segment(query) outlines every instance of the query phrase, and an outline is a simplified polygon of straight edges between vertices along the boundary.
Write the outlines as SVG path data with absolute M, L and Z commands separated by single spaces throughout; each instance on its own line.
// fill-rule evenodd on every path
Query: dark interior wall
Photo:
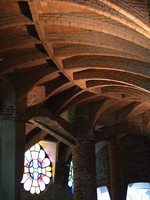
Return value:
M 129 135 L 119 140 L 117 145 L 118 151 L 118 160 L 120 168 L 120 171 L 122 175 L 122 179 L 126 182 L 128 183 L 144 181 L 146 182 L 150 182 L 150 172 L 149 174 L 150 166 L 150 142 L 148 138 L 142 135 Z
M 142 135 L 128 135 L 124 137 L 117 141 L 117 150 L 118 156 L 117 154 L 118 164 L 118 173 L 120 177 L 120 181 L 121 181 L 127 184 L 129 183 L 136 182 L 150 182 L 150 172 L 149 174 L 150 166 L 150 142 L 148 138 Z M 109 164 L 109 160 L 108 145 L 109 144 L 100 142 L 96 144 L 96 158 L 97 180 L 97 185 L 98 187 L 106 185 L 109 186 L 109 181 L 110 177 L 109 175 L 110 171 Z
M 97 187 L 108 185 L 109 177 L 109 157 L 107 143 L 105 142 L 101 142 L 97 143 L 95 147 L 96 147 L 96 166 L 97 182 Z
M 29 192 L 26 192 L 22 187 L 21 194 L 21 200 L 73 200 L 73 197 L 69 187 L 64 187 L 63 185 L 59 184 L 53 184 L 49 185 L 49 186 L 46 191 L 38 195 L 34 194 L 34 195 Z

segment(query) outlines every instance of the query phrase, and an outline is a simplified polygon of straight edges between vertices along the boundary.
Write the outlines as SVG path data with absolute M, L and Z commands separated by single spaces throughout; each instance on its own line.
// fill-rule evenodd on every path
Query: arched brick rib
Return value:
M 3 52 L 8 51 L 14 49 L 32 48 L 33 48 L 35 44 L 39 44 L 41 42 L 36 38 L 28 34 L 27 30 L 25 30 L 24 26 L 19 26 L 15 27 L 11 27 L 4 29 L 0 32 L 0 52 Z M 17 38 L 16 36 L 17 34 Z
M 95 0 L 91 2 L 90 0 L 86 1 L 74 0 L 70 1 L 71 0 L 63 0 L 63 2 L 69 2 L 70 6 L 72 2 L 73 5 L 78 4 L 76 5 L 81 7 L 79 8 L 87 9 L 88 11 L 95 12 L 101 15 L 103 15 L 110 18 L 122 23 L 130 28 L 135 29 L 139 32 L 142 32 L 146 37 L 150 37 L 149 30 L 150 32 L 150 28 L 148 24 L 148 23 L 145 22 L 145 18 L 141 20 L 139 16 L 140 13 L 133 14 L 133 12 L 128 9 L 122 7 L 122 9 L 118 3 L 116 4 L 111 1 L 106 0 L 98 1 Z M 116 15 L 113 13 L 117 13 Z M 139 26 L 139 28 L 136 27 Z M 143 31 L 144 28 L 144 33 Z M 132 8 L 131 9 L 132 11 Z
M 124 98 L 126 96 L 130 96 L 136 101 L 140 101 L 138 102 L 143 101 L 150 102 L 150 94 L 146 92 L 138 90 L 134 88 L 119 87 L 115 87 L 111 86 L 110 88 L 109 86 L 107 87 L 101 88 L 101 92 L 103 96 L 104 94 L 104 96 L 110 93 L 115 97 L 115 94 L 122 94 L 122 98 Z
M 33 22 L 22 14 L 18 12 L 18 13 L 11 14 L 9 13 L 10 14 L 7 13 L 0 17 L 0 26 L 1 28 L 0 27 L 1 30 L 4 29 L 12 27 L 13 28 L 17 26 L 26 25 L 34 24 Z
M 83 68 L 88 69 L 86 68 L 93 69 L 100 69 L 117 70 L 121 71 L 130 72 L 137 74 L 145 75 L 149 77 L 149 63 L 145 62 L 143 62 L 131 59 L 127 59 L 114 56 L 105 56 L 92 55 L 88 56 L 76 56 L 71 58 L 65 59 L 63 62 L 65 70 L 66 69 L 85 69 Z
M 28 67 L 35 66 L 39 64 L 43 64 L 46 63 L 46 59 L 49 59 L 49 56 L 40 52 L 34 47 L 33 48 L 17 49 L 9 51 L 2 53 L 2 57 L 4 57 L 4 59 L 1 63 L 0 73 L 6 73 L 15 69 L 23 68 Z
M 66 27 L 62 26 L 50 26 L 46 28 L 48 29 L 45 34 L 45 38 L 47 42 L 56 43 L 68 43 L 86 45 L 90 45 L 113 49 L 113 50 L 122 51 L 126 53 L 130 53 L 137 56 L 139 55 L 145 57 L 150 57 L 150 52 L 149 50 L 138 45 L 132 42 L 130 42 L 112 35 L 108 34 L 101 33 L 94 31 L 90 30 L 86 30 L 78 28 L 74 28 L 73 30 L 69 27 L 67 31 L 66 32 Z
M 61 23 L 61 26 L 74 27 L 79 27 L 86 30 L 86 29 L 104 33 L 112 35 L 137 44 L 146 48 L 150 48 L 149 39 L 138 33 L 137 32 L 130 29 L 120 23 L 116 24 L 117 23 L 113 20 L 108 19 L 110 18 L 104 18 L 104 16 L 99 15 L 95 13 L 63 13 L 42 13 L 44 14 L 39 14 L 39 23 L 49 25 L 47 26 L 54 25 L 54 24 L 59 26 Z
M 137 105 L 137 106 L 133 108 L 131 112 L 127 115 L 123 123 L 141 114 L 142 114 L 150 109 L 150 103 L 144 102 L 141 103 Z
M 102 70 L 84 70 L 79 72 L 75 72 L 73 75 L 75 80 L 85 79 L 86 80 L 95 79 L 99 79 L 112 80 L 112 81 L 114 80 L 121 83 L 125 83 L 130 84 L 130 85 L 136 87 L 134 88 L 139 88 L 140 90 L 144 90 L 143 89 L 148 92 L 149 92 L 150 87 L 149 82 L 150 84 L 150 79 L 148 78 L 137 75 L 132 74 L 125 72 L 117 71 L 117 72 L 114 70 L 104 70 L 100 69 Z
M 122 58 L 130 59 L 139 61 L 148 62 L 150 63 L 150 58 L 141 57 L 140 55 L 133 55 L 132 53 L 128 53 L 121 51 L 119 51 L 111 49 L 111 47 L 107 48 L 94 46 L 95 47 L 88 45 L 90 46 L 86 45 L 70 44 L 66 44 L 62 46 L 62 44 L 56 43 L 54 46 L 54 54 L 55 56 L 60 58 L 64 60 L 64 61 L 71 57 L 80 56 L 95 56 L 93 55 L 102 56 L 112 56 Z
M 114 86 L 128 86 L 125 84 L 116 82 L 116 81 L 102 80 L 92 80 L 90 81 L 86 81 L 86 87 L 88 88 L 95 87 L 99 87 Z

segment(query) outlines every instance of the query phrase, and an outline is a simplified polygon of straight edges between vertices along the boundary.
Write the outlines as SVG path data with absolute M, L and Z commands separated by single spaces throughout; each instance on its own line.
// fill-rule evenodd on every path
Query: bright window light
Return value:
M 127 200 L 150 200 L 150 183 L 138 182 L 140 183 L 132 183 L 128 185 L 127 196 Z
M 73 174 L 73 163 L 71 160 L 70 165 L 69 174 L 68 181 L 68 185 L 71 189 L 72 194 L 74 194 L 74 187 Z
M 108 190 L 106 186 L 102 186 L 102 187 L 97 188 L 97 200 L 110 200 L 110 198 Z
M 33 146 L 27 151 L 25 152 L 24 165 L 24 172 L 23 177 L 21 183 L 23 184 L 24 188 L 26 191 L 30 191 L 31 194 L 38 194 L 43 191 L 45 190 L 47 184 L 48 185 L 50 183 L 52 175 L 52 164 L 46 153 L 38 143 Z

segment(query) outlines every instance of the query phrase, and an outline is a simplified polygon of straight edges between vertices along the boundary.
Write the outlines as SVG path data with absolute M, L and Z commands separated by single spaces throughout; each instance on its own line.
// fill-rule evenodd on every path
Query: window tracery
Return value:
M 50 183 L 52 175 L 52 163 L 45 152 L 40 145 L 40 144 L 37 143 L 28 150 L 25 152 L 24 163 L 24 172 L 23 177 L 21 183 L 22 183 L 24 188 L 26 191 L 30 191 L 31 194 L 38 194 L 46 189 L 46 185 L 47 185 Z

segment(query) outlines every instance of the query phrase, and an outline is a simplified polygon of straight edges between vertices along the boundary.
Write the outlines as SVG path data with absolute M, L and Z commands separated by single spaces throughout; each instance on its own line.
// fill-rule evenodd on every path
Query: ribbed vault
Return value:
M 93 128 L 97 131 L 119 124 L 123 127 L 136 122 L 140 117 L 140 123 L 148 135 L 150 134 L 150 30 L 148 2 L 144 0 L 127 1 L 93 0 L 55 0 L 11 1 L 6 0 L 1 2 L 0 11 L 0 25 L 1 29 L 0 36 L 0 74 L 4 75 L 11 72 L 15 72 L 18 76 L 19 86 L 18 90 L 20 104 L 26 99 L 27 103 L 25 120 L 27 125 L 26 131 L 30 136 L 27 141 L 29 147 L 33 143 L 35 135 L 42 138 L 41 128 L 46 131 L 49 126 L 49 132 L 53 132 L 52 136 L 54 140 L 59 140 L 71 146 L 75 141 L 75 133 L 72 131 L 67 132 L 67 128 L 62 128 L 64 123 L 66 127 L 69 126 L 68 122 L 59 122 L 61 117 L 67 119 L 67 115 L 68 109 L 81 103 L 90 103 Z M 47 109 L 52 115 L 47 116 L 42 109 Z M 56 131 L 56 126 L 62 127 Z M 98 140 L 100 137 L 95 134 Z M 43 134 L 43 138 L 48 136 Z M 32 139 L 31 144 L 28 140 Z M 48 121 L 45 120 L 48 116 Z M 108 119 L 111 119 L 108 124 Z

